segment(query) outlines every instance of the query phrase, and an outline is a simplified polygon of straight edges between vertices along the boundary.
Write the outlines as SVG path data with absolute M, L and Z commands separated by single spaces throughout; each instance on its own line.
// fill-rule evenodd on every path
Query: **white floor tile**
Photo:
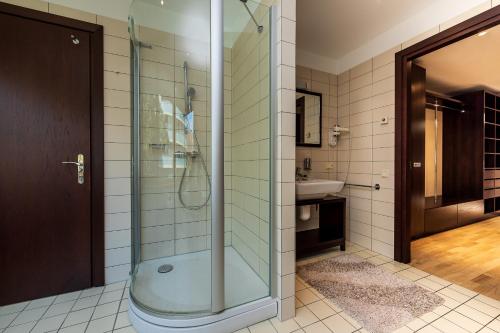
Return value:
M 120 304 L 119 312 L 121 312 L 128 311 L 128 300 L 122 300 Z
M 277 332 L 275 328 L 273 326 L 270 321 L 267 320 L 251 326 L 250 325 L 249 329 L 251 333 L 275 333 Z
M 413 330 L 405 326 L 402 327 L 398 329 L 391 333 L 412 333 L 413 331 Z
M 498 309 L 500 309 L 500 301 L 498 301 L 489 297 L 483 295 L 479 295 L 475 297 L 475 299 L 489 305 Z
M 79 298 L 83 298 L 92 296 L 99 295 L 103 292 L 104 288 L 105 287 L 93 287 L 95 288 L 91 288 L 83 290 L 80 295 Z
M 104 304 L 121 300 L 124 292 L 124 291 L 120 289 L 111 292 L 103 293 L 100 298 L 98 304 Z
M 396 274 L 401 277 L 411 281 L 416 281 L 423 277 L 414 273 L 408 269 L 397 272 Z
M 13 314 L 4 315 L 0 316 L 0 329 L 2 329 L 8 327 L 16 317 L 19 314 L 17 313 L 11 313 Z
M 296 315 L 294 319 L 298 323 L 300 327 L 304 327 L 310 325 L 315 322 L 319 320 L 307 307 L 301 307 L 296 310 Z
M 118 312 L 120 301 L 116 301 L 114 302 L 108 303 L 101 305 L 99 305 L 96 307 L 92 316 L 92 320 L 93 320 L 109 316 L 118 313 Z
M 294 319 L 290 319 L 282 322 L 277 319 L 278 318 L 272 318 L 270 321 L 278 333 L 290 333 L 295 331 L 300 328 L 296 321 Z
M 123 290 L 126 286 L 126 281 L 120 281 L 122 282 L 111 283 L 113 284 L 106 285 L 103 292 L 105 293 L 108 292 L 119 290 Z
M 451 322 L 444 318 L 440 318 L 431 324 L 432 326 L 436 328 L 440 331 L 446 333 L 467 333 L 468 331 Z
M 296 297 L 305 305 L 318 301 L 320 298 L 309 289 L 306 289 L 299 291 L 296 293 Z
M 57 296 L 54 302 L 54 304 L 63 303 L 71 301 L 78 299 L 81 293 L 81 291 L 74 291 L 76 292 L 65 293 L 67 294 L 62 294 Z
M 79 324 L 63 328 L 62 328 L 57 332 L 60 333 L 84 333 L 88 324 L 88 322 L 84 322 L 84 323 Z
M 445 287 L 442 286 L 442 285 L 435 282 L 427 277 L 426 277 L 416 281 L 416 284 L 426 288 L 432 291 L 433 292 L 435 292 Z
M 131 326 L 129 326 L 127 327 L 121 328 L 113 331 L 113 333 L 137 333 L 135 329 Z
M 335 315 L 330 317 L 329 317 L 322 322 L 331 330 L 336 333 L 351 333 L 357 330 L 356 329 L 356 328 L 351 325 L 348 321 L 338 314 Z
M 0 315 L 12 314 L 13 313 L 20 312 L 25 309 L 25 308 L 29 303 L 29 301 L 25 302 L 17 303 L 0 307 Z
M 307 288 L 299 279 L 296 279 L 295 284 L 295 290 L 296 292 Z
M 106 317 L 90 321 L 87 328 L 86 333 L 102 333 L 107 332 L 112 330 L 115 322 L 116 315 Z
M 13 326 L 39 320 L 48 308 L 48 306 L 43 306 L 45 307 L 42 307 L 30 310 L 25 310 L 19 314 L 11 324 L 11 326 Z
M 497 332 L 500 332 L 500 318 L 497 319 L 488 324 L 487 327 Z
M 3 333 L 27 333 L 31 331 L 32 329 L 36 324 L 36 322 L 30 322 L 24 324 L 10 327 L 6 329 L 5 330 Z
M 320 300 L 320 301 L 315 302 L 308 305 L 307 306 L 313 313 L 315 315 L 321 320 L 322 320 L 337 313 L 329 306 L 324 302 Z
M 457 291 L 450 286 L 449 286 L 445 288 L 440 290 L 439 293 L 449 297 L 450 298 L 460 303 L 463 303 L 467 301 L 472 297 L 464 294 Z
M 87 309 L 77 310 L 79 311 L 70 312 L 67 316 L 62 326 L 62 327 L 66 327 L 71 326 L 82 323 L 87 322 L 91 319 L 92 314 L 94 310 L 94 308 L 85 308 Z
M 430 325 L 426 326 L 417 332 L 422 333 L 442 333 L 441 331 Z
M 76 300 L 72 300 L 72 301 L 61 303 L 56 304 L 52 304 L 48 309 L 43 316 L 45 318 L 59 315 L 69 313 L 76 302 Z
M 123 313 L 118 313 L 115 323 L 114 327 L 115 331 L 116 329 L 126 327 L 131 325 L 130 320 L 129 322 L 129 317 L 127 312 L 121 312 Z
M 43 333 L 56 330 L 60 328 L 66 316 L 65 314 L 61 315 L 48 318 L 43 319 L 37 322 L 37 323 L 31 332 L 32 333 Z
M 464 304 L 455 309 L 455 311 L 483 325 L 485 325 L 490 322 L 493 318 L 484 313 Z
M 431 311 L 421 316 L 420 319 L 421 319 L 427 323 L 430 323 L 438 319 L 440 316 L 434 312 Z
M 473 320 L 455 311 L 452 311 L 444 316 L 444 318 L 460 327 L 465 329 L 470 332 L 476 332 L 484 326 Z
M 427 322 L 419 318 L 415 318 L 415 319 L 408 323 L 406 325 L 414 331 L 416 331 L 427 325 Z
M 476 297 L 465 303 L 466 305 L 483 313 L 487 315 L 492 317 L 496 317 L 500 315 L 500 309 L 498 309 L 492 306 L 487 304 L 480 301 Z
M 51 305 L 55 299 L 55 296 L 51 297 L 48 297 L 35 300 L 31 301 L 27 306 L 25 310 L 36 309 L 36 308 L 45 307 Z
M 78 299 L 74 305 L 72 309 L 72 311 L 74 311 L 92 307 L 95 307 L 99 301 L 100 295 L 94 295 L 96 296 L 92 296 Z
M 305 327 L 302 329 L 307 333 L 331 333 L 331 330 L 324 324 L 321 321 Z
M 340 312 L 339 315 L 341 316 L 347 321 L 354 327 L 357 329 L 361 329 L 362 327 L 363 326 L 359 323 L 353 318 L 348 314 L 345 312 Z

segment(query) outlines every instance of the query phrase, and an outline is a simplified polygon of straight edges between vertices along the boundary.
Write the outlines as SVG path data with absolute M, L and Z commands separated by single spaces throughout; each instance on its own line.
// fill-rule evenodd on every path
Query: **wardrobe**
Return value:
M 451 96 L 426 90 L 425 79 L 425 69 L 416 65 L 412 65 L 410 104 L 411 112 L 410 122 L 412 162 L 410 166 L 413 170 L 411 178 L 412 185 L 410 218 L 412 239 L 418 238 L 459 227 L 493 217 L 495 212 L 500 211 L 500 97 L 490 92 L 479 90 Z

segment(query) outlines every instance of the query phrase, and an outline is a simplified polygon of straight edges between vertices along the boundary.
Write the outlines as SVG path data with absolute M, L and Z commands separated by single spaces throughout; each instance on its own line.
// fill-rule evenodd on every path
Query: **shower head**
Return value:
M 189 87 L 186 94 L 188 98 L 193 98 L 195 96 L 196 92 L 196 91 L 193 87 Z

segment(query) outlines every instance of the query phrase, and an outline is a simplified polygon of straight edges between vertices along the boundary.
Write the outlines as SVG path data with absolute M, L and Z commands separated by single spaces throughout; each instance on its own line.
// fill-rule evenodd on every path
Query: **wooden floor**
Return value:
M 413 241 L 411 247 L 412 260 L 411 265 L 424 271 L 435 275 L 500 301 L 500 217 L 459 228 Z

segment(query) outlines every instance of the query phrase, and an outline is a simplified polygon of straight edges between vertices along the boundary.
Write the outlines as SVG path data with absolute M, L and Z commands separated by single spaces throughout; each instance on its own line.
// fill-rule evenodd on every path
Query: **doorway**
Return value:
M 500 104 L 500 85 L 497 79 L 497 51 L 489 50 L 497 45 L 500 32 L 500 8 L 494 8 L 396 54 L 396 167 L 395 256 L 398 261 L 405 262 L 445 279 L 494 298 L 498 298 L 497 286 L 500 276 L 497 245 L 500 241 L 498 230 L 500 203 L 496 170 L 500 165 L 500 159 L 496 157 L 497 108 Z
M 0 137 L 0 149 L 3 157 L 0 161 L 0 248 L 1 284 L 0 305 L 9 304 L 87 288 L 104 284 L 104 252 L 103 147 L 103 110 L 102 27 L 95 25 L 1 3 L 0 8 L 0 28 L 3 45 L 0 67 Z

